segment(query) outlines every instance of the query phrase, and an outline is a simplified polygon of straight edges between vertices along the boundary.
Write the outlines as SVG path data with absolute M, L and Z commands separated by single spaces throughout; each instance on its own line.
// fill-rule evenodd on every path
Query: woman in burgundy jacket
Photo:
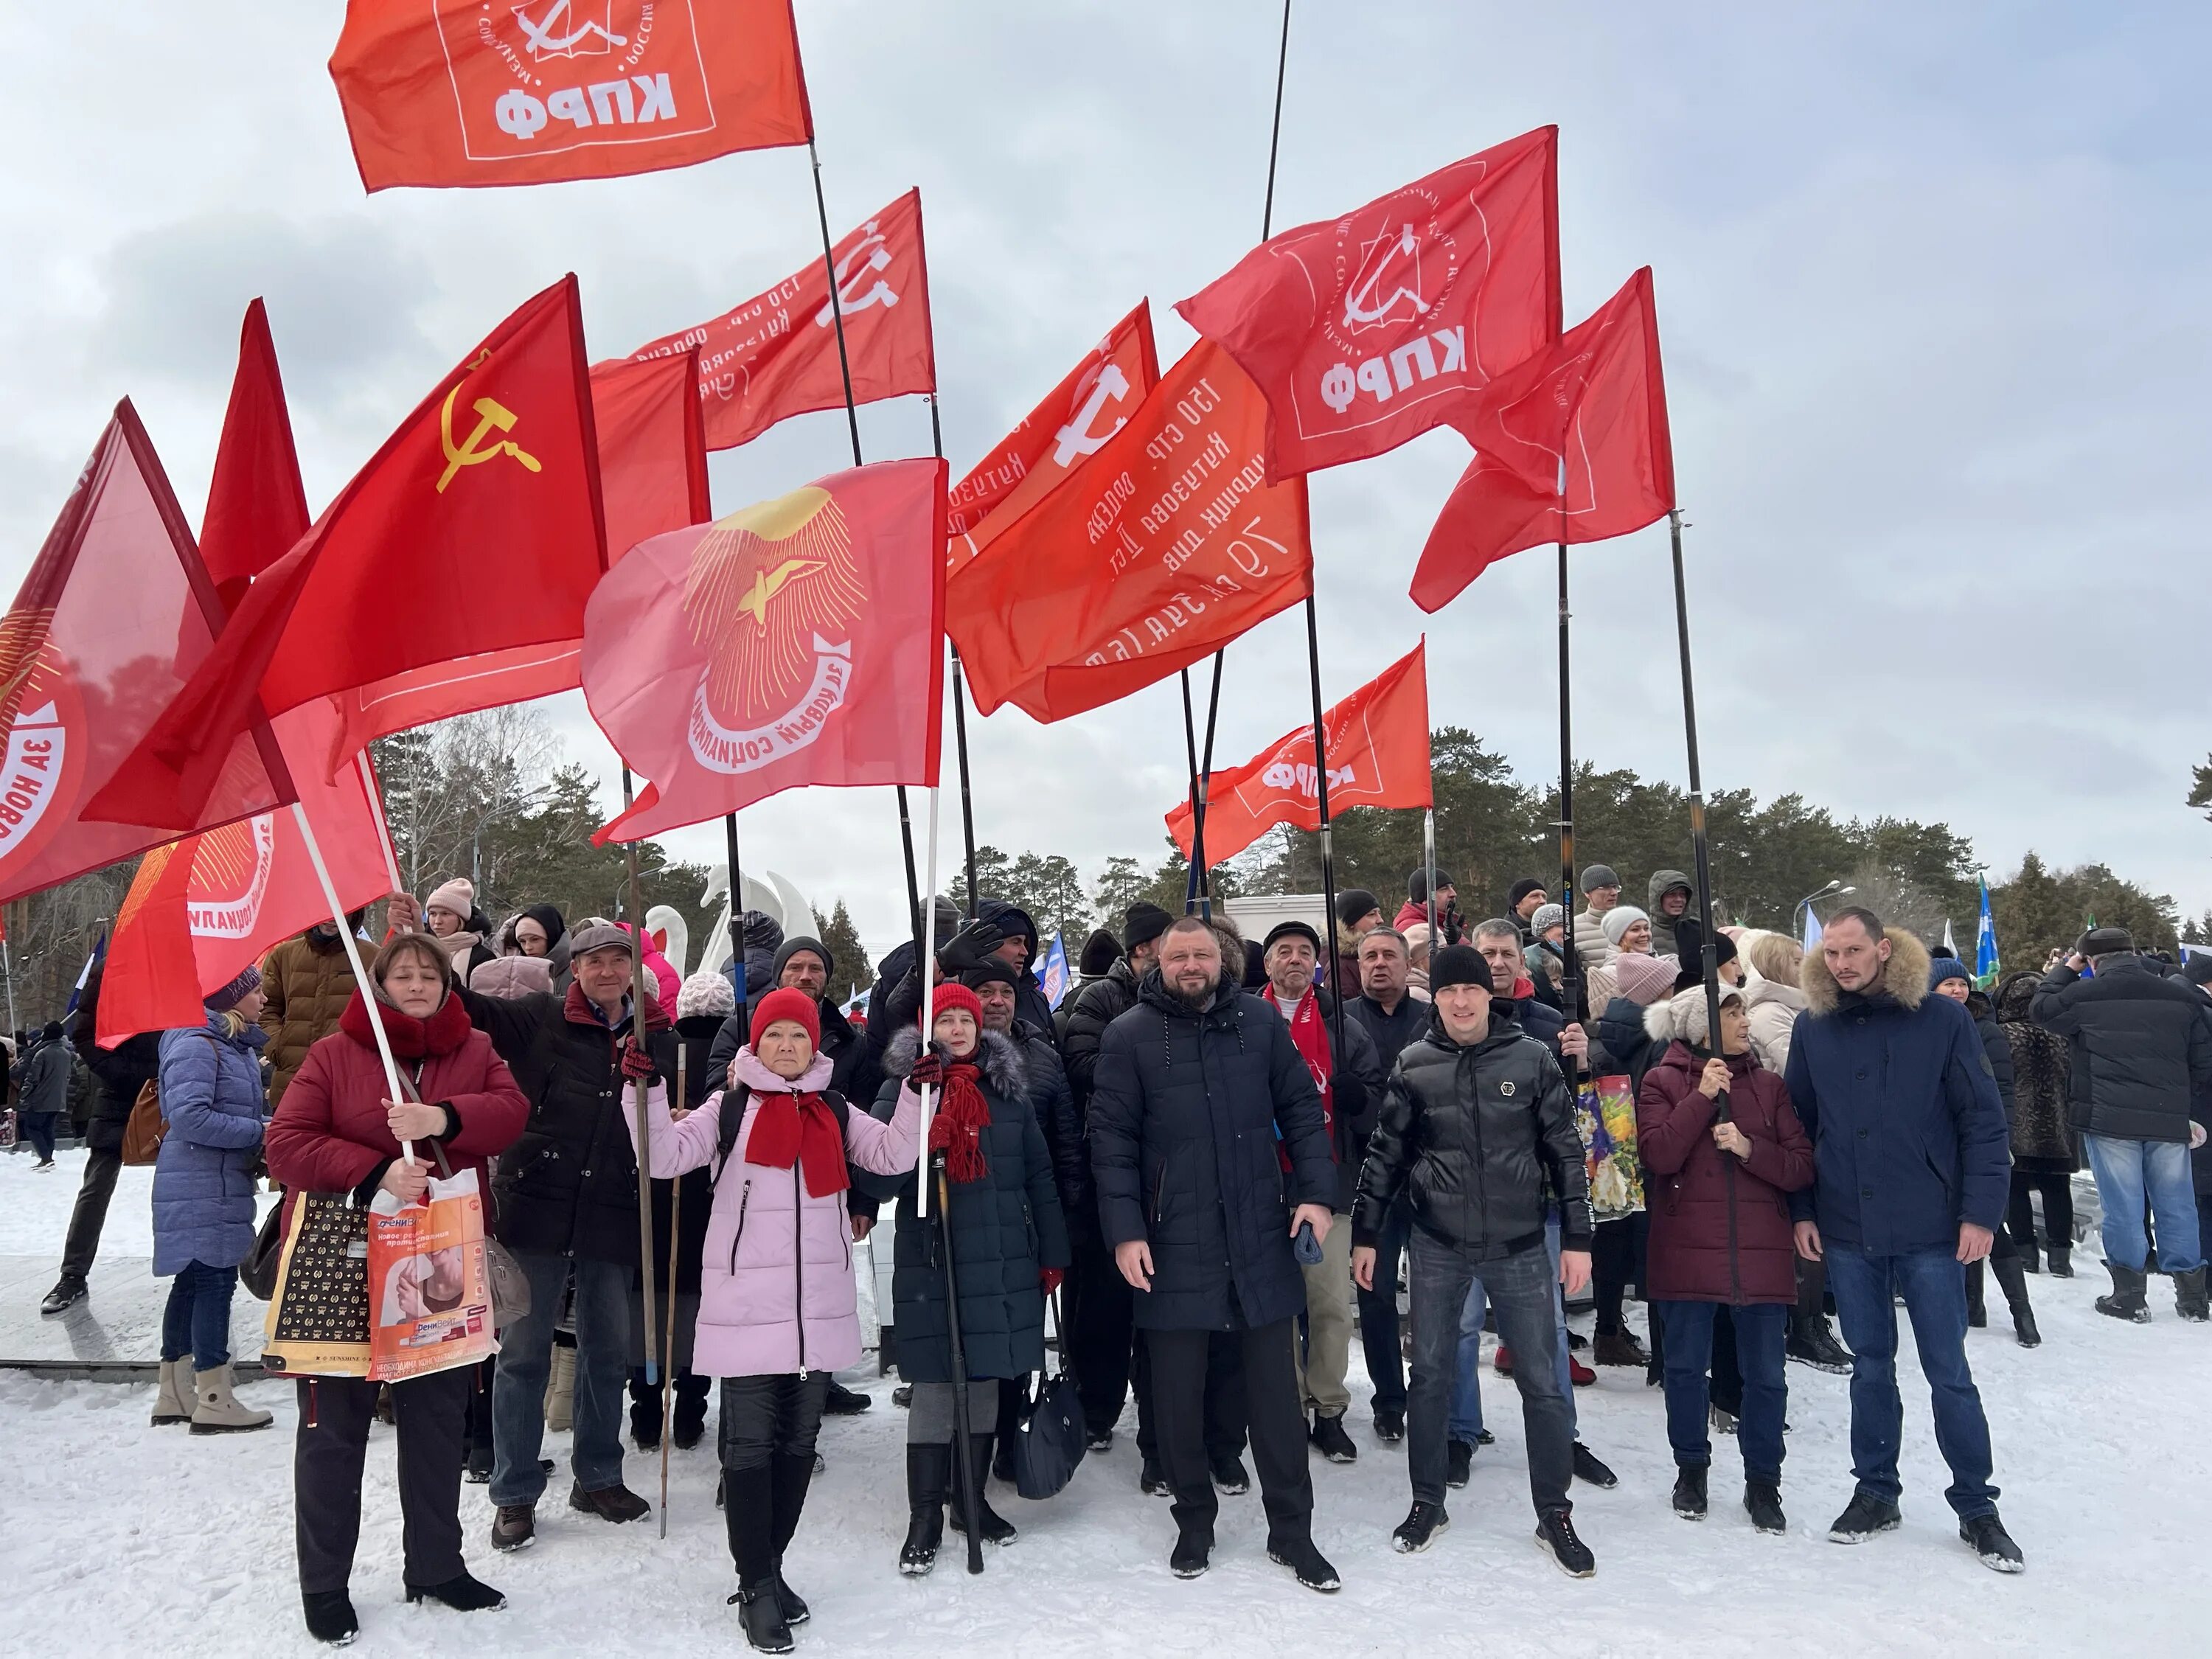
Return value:
M 528 1117 L 529 1102 L 455 994 L 448 956 L 425 935 L 395 936 L 371 966 L 380 1013 L 410 1098 L 392 1101 L 366 1006 L 358 990 L 343 1014 L 339 1030 L 312 1044 L 266 1133 L 265 1156 L 272 1178 L 286 1187 L 288 1207 L 299 1193 L 353 1194 L 365 1204 L 380 1189 L 405 1203 L 422 1194 L 436 1165 L 435 1145 L 454 1172 L 475 1169 L 481 1191 L 489 1194 L 488 1161 L 518 1139 Z M 360 1522 L 360 1491 L 368 1437 L 380 1385 L 357 1377 L 300 1378 L 300 1419 L 295 1464 L 296 1545 L 305 1616 L 311 1634 L 332 1644 L 350 1641 L 358 1626 L 347 1588 Z M 407 1600 L 434 1600 L 463 1611 L 501 1607 L 504 1599 L 465 1571 L 458 1512 L 472 1365 L 410 1378 L 391 1385 L 398 1428 Z M 403 1158 L 402 1140 L 413 1142 L 417 1163 Z
M 1720 988 L 1721 1054 L 1708 1049 L 1705 989 L 1696 986 L 1646 1010 L 1645 1030 L 1666 1048 L 1645 1075 L 1638 1098 L 1638 1148 L 1646 1173 L 1649 1225 L 1647 1284 L 1653 1313 L 1662 1326 L 1668 1435 L 1679 1470 L 1673 1507 L 1685 1519 L 1703 1519 L 1707 1509 L 1709 1372 L 1715 1324 L 1725 1307 L 1733 1326 L 1744 1385 L 1738 1437 L 1746 1472 L 1745 1506 L 1761 1533 L 1786 1529 L 1779 1495 L 1786 1396 L 1784 1347 L 1789 1319 L 1796 1302 L 1793 1231 L 1785 1195 L 1812 1184 L 1813 1151 L 1779 1074 L 1760 1068 L 1751 1051 L 1747 1011 L 1740 988 Z

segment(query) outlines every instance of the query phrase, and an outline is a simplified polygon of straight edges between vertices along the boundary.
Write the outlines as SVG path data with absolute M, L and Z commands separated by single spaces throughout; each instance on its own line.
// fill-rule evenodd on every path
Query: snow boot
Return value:
M 1703 1521 L 1708 1514 L 1708 1466 L 1691 1465 L 1680 1467 L 1672 1497 L 1672 1506 L 1675 1516 L 1686 1520 Z
M 1320 1553 L 1310 1536 L 1280 1542 L 1271 1539 L 1267 1549 L 1269 1559 L 1276 1564 L 1291 1568 L 1302 1586 L 1326 1594 L 1335 1593 L 1340 1587 L 1340 1579 L 1335 1569 Z
M 2025 1571 L 2024 1555 L 2005 1529 L 1995 1510 L 1960 1522 L 1960 1537 L 1972 1547 L 1982 1564 L 1996 1571 L 2014 1575 Z
M 304 1619 L 309 1633 L 314 1639 L 335 1646 L 351 1644 L 359 1633 L 358 1618 L 345 1589 L 325 1592 L 303 1592 L 302 1598 Z
M 1449 1528 L 1449 1519 L 1443 1506 L 1416 1500 L 1413 1504 L 1407 1518 L 1393 1533 L 1392 1540 L 1394 1549 L 1400 1553 L 1421 1553 L 1429 1548 L 1437 1536 Z
M 1832 1374 L 1847 1374 L 1853 1369 L 1853 1356 L 1836 1336 L 1826 1314 L 1817 1313 L 1794 1318 L 1786 1345 L 1787 1358 Z
M 1146 1456 L 1140 1462 L 1139 1483 L 1140 1492 L 1148 1497 L 1170 1496 L 1171 1489 L 1155 1456 Z
M 435 1585 L 425 1586 L 406 1585 L 405 1598 L 410 1604 L 432 1600 L 459 1612 L 501 1610 L 507 1606 L 505 1595 L 475 1578 L 465 1570 L 456 1577 Z
M 2174 1275 L 2176 1312 L 2183 1320 L 2193 1322 L 2205 1322 L 2212 1318 L 2212 1293 L 2208 1293 L 2208 1273 L 2206 1265 L 2201 1264 L 2194 1269 Z
M 150 1419 L 153 1426 L 190 1422 L 193 1408 L 188 1400 L 186 1385 L 191 1370 L 191 1360 L 188 1358 L 161 1362 L 160 1388 Z
M 573 1429 L 573 1401 L 576 1366 L 576 1350 L 573 1345 L 564 1345 L 556 1340 L 552 1346 L 544 1411 L 546 1429 L 558 1432 Z
M 1855 1545 L 1868 1542 L 1878 1534 L 1897 1529 L 1901 1524 L 1901 1513 L 1895 1504 L 1861 1492 L 1856 1492 L 1843 1513 L 1832 1524 L 1827 1535 L 1831 1541 Z
M 741 1626 L 749 1646 L 756 1651 L 775 1654 L 793 1652 L 795 1644 L 781 1609 L 774 1583 L 741 1589 L 727 1600 L 739 1607 Z
M 2011 1313 L 2018 1344 L 2026 1349 L 2040 1346 L 2040 1335 L 2028 1297 L 2023 1263 L 2017 1259 L 1990 1261 L 1990 1271 L 1997 1280 Z
M 1747 1478 L 1743 1504 L 1759 1533 L 1777 1535 L 1786 1534 L 1786 1520 L 1782 1508 L 1778 1481 L 1756 1476 Z
M 1578 1439 L 1572 1446 L 1572 1475 L 1574 1479 L 1608 1491 L 1619 1486 L 1618 1475 Z
M 911 1577 L 925 1576 L 932 1571 L 942 1540 L 945 1503 L 951 1472 L 952 1447 L 945 1442 L 907 1446 L 907 1484 L 910 1513 L 909 1528 L 897 1563 L 901 1574 Z
M 824 1414 L 833 1416 L 857 1415 L 870 1409 L 872 1405 L 872 1398 L 836 1382 L 833 1376 L 823 1407 Z
M 994 1435 L 972 1435 L 970 1441 L 972 1474 L 978 1524 L 983 1542 L 998 1546 L 1008 1545 L 1018 1540 L 1018 1529 L 992 1509 L 988 1499 L 988 1479 L 991 1468 Z M 949 1522 L 954 1531 L 966 1534 L 963 1496 L 957 1489 L 951 1493 Z
M 2054 1244 L 2047 1248 L 2047 1269 L 2051 1276 L 2063 1279 L 2069 1279 L 2075 1276 L 2070 1263 L 2070 1248 Z
M 1648 1369 L 1650 1358 L 1625 1324 L 1620 1329 L 1597 1334 L 1592 1356 L 1598 1365 Z
M 2142 1271 L 2125 1268 L 2108 1261 L 2106 1265 L 2115 1287 L 2111 1294 L 2096 1297 L 2095 1309 L 2102 1315 L 2137 1323 L 2148 1323 L 2150 1318 L 2146 1303 L 2146 1275 Z
M 1182 1529 L 1170 1559 L 1170 1571 L 1179 1579 L 1192 1579 L 1202 1575 L 1208 1570 L 1213 1541 L 1210 1530 Z
M 1218 1492 L 1224 1495 L 1243 1495 L 1250 1490 L 1250 1479 L 1240 1457 L 1231 1455 L 1224 1460 L 1213 1464 L 1211 1470 L 1211 1478 Z
M 1984 1265 L 1982 1261 L 1974 1261 L 1967 1265 L 1965 1273 L 1967 1322 L 1970 1328 L 1985 1328 L 1988 1323 L 1984 1292 L 1985 1279 Z
M 193 1370 L 195 1403 L 191 1416 L 191 1433 L 205 1434 L 251 1431 L 266 1428 L 274 1421 L 271 1413 L 252 1409 L 239 1402 L 233 1395 L 232 1367 L 227 1363 L 206 1371 Z M 187 1360 L 179 1360 L 179 1368 L 191 1363 Z
M 1571 1507 L 1565 1506 L 1540 1512 L 1534 1534 L 1538 1547 L 1552 1557 L 1559 1567 L 1571 1577 L 1584 1578 L 1595 1576 L 1594 1555 L 1576 1533 L 1571 1523 Z
M 1328 1462 L 1343 1464 L 1356 1462 L 1358 1455 L 1357 1449 L 1344 1429 L 1342 1414 L 1327 1415 L 1316 1413 L 1310 1431 L 1310 1443 Z
M 629 1413 L 631 1433 L 635 1443 L 641 1451 L 658 1450 L 664 1428 L 660 1387 L 646 1383 L 644 1368 L 636 1366 L 631 1370 L 628 1389 L 630 1402 Z

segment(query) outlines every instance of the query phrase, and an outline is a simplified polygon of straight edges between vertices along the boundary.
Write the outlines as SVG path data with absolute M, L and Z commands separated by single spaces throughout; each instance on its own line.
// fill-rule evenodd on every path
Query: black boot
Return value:
M 773 1583 L 777 1557 L 773 1534 L 773 1469 L 769 1466 L 723 1470 L 725 1500 L 723 1510 L 728 1547 L 741 1589 Z
M 1968 1325 L 1972 1328 L 1984 1328 L 1988 1325 L 1984 1296 L 1984 1272 L 1983 1261 L 1974 1261 L 1966 1267 L 1965 1278 Z
M 404 1597 L 410 1604 L 433 1600 L 458 1611 L 484 1611 L 502 1609 L 507 1605 L 503 1595 L 463 1571 L 459 1575 L 434 1586 L 407 1585 Z
M 642 1368 L 632 1368 L 629 1383 L 630 1404 L 629 1418 L 633 1439 L 640 1450 L 653 1450 L 659 1449 L 663 1425 L 660 1389 L 647 1384 Z
M 2138 1323 L 2148 1323 L 2150 1319 L 2146 1303 L 2146 1275 L 2142 1271 L 2126 1268 L 2107 1261 L 2106 1266 L 2115 1287 L 2111 1294 L 2096 1297 L 2095 1307 L 2100 1314 Z
M 358 1620 L 346 1589 L 326 1592 L 302 1592 L 303 1613 L 309 1634 L 317 1640 L 333 1645 L 349 1645 L 359 1633 Z
M 1708 1467 L 1705 1465 L 1686 1465 L 1680 1467 L 1672 1498 L 1674 1513 L 1684 1519 L 1703 1521 L 1708 1513 Z
M 2027 1294 L 2023 1261 L 2016 1260 L 1991 1261 L 1989 1267 L 1997 1280 L 2010 1310 L 2018 1342 L 2024 1349 L 2039 1346 L 2040 1337 Z
M 952 1448 L 943 1442 L 907 1446 L 907 1481 L 910 1515 L 909 1528 L 899 1558 L 899 1570 L 902 1575 L 918 1577 L 932 1571 L 942 1539 L 945 1502 L 951 1475 Z
M 675 1382 L 675 1405 L 670 1432 L 672 1444 L 678 1450 L 688 1450 L 696 1447 L 703 1437 L 708 1403 L 710 1377 L 679 1370 Z
M 2205 1322 L 2212 1318 L 2212 1291 L 2208 1291 L 2208 1273 L 2206 1265 L 2201 1264 L 2194 1269 L 2174 1275 L 2177 1314 L 2184 1320 L 2193 1322 Z
M 2070 1247 L 2054 1243 L 2047 1247 L 2048 1270 L 2051 1276 L 2064 1279 L 2074 1278 L 2074 1272 L 2070 1265 Z
M 805 1602 L 783 1581 L 781 1564 L 802 1514 L 813 1473 L 813 1456 L 810 1454 L 779 1455 L 772 1460 L 771 1538 L 775 1563 L 774 1581 L 786 1622 L 792 1626 L 805 1622 L 811 1613 Z
M 795 1645 L 772 1583 L 742 1588 L 728 1600 L 739 1607 L 741 1625 L 749 1645 L 757 1651 L 778 1654 L 791 1652 Z
M 991 1465 L 994 1436 L 974 1435 L 970 1443 L 975 1497 L 979 1528 L 983 1542 L 1002 1546 L 1016 1541 L 1019 1534 L 1016 1527 L 993 1510 L 988 1501 L 987 1479 Z M 953 1530 L 965 1534 L 965 1520 L 963 1495 L 956 1491 L 951 1496 L 951 1522 Z

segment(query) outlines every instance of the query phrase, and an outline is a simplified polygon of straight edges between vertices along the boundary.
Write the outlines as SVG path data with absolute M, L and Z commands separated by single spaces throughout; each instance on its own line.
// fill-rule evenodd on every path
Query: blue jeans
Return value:
M 19 1114 L 19 1120 L 25 1136 L 36 1152 L 41 1163 L 52 1163 L 55 1147 L 56 1128 L 58 1113 Z
M 1401 1332 L 1395 1298 L 1400 1265 L 1412 1228 L 1410 1208 L 1402 1197 L 1389 1208 L 1377 1239 L 1373 1291 L 1356 1289 L 1362 1348 L 1372 1387 L 1371 1406 L 1375 1411 L 1405 1410 L 1407 1401 L 1405 1373 L 1400 1349 Z
M 197 1370 L 206 1371 L 229 1363 L 229 1316 L 238 1275 L 236 1266 L 216 1267 L 194 1260 L 173 1277 L 162 1321 L 161 1359 L 165 1364 L 190 1356 Z
M 1717 1322 L 1723 1316 L 1731 1316 L 1743 1389 L 1737 1438 L 1747 1478 L 1779 1481 L 1784 1449 L 1786 1330 L 1795 1304 L 1724 1307 L 1711 1302 L 1668 1301 L 1651 1304 L 1663 1328 L 1663 1364 L 1668 1439 L 1678 1467 L 1706 1467 L 1712 1462 L 1709 1424 L 1711 1355 Z
M 1902 1491 L 1898 1468 L 1903 1411 L 1896 1380 L 1897 1325 L 1892 1292 L 1904 1297 L 1923 1375 L 1929 1386 L 1936 1443 L 1954 1477 L 1945 1496 L 1961 1520 L 1994 1512 L 1999 1490 L 1990 1484 L 1993 1461 L 1987 1421 L 1966 1356 L 1966 1316 L 1964 1268 L 1948 1249 L 1887 1256 L 1873 1255 L 1856 1247 L 1830 1242 L 1825 1246 L 1829 1285 L 1836 1299 L 1844 1340 L 1855 1354 L 1851 1383 L 1853 1470 L 1861 1492 L 1894 1504 Z
M 1461 1317 L 1449 1437 L 1472 1445 L 1478 1443 L 1484 1426 L 1480 1397 L 1480 1340 L 1487 1310 L 1487 1296 L 1480 1277 L 1472 1283 Z M 1571 1427 L 1579 1428 L 1570 1369 L 1570 1352 L 1563 1293 L 1555 1287 L 1561 1248 L 1560 1223 L 1555 1215 L 1546 1223 L 1546 1245 L 1553 1268 L 1558 1382 L 1566 1406 Z
M 1419 1502 L 1443 1504 L 1449 1458 L 1447 1419 L 1458 1336 L 1454 1314 L 1464 1306 L 1478 1271 L 1498 1311 L 1500 1336 L 1516 1350 L 1515 1380 L 1522 1397 L 1532 1498 L 1538 1513 L 1566 1506 L 1575 1437 L 1571 1407 L 1553 1356 L 1560 1346 L 1556 1327 L 1557 1273 L 1547 1254 L 1532 1245 L 1515 1255 L 1482 1261 L 1417 1228 L 1410 1243 L 1414 1341 L 1408 1400 L 1408 1459 L 1413 1497 Z
M 493 1418 L 495 1462 L 489 1494 L 494 1505 L 534 1505 L 544 1492 L 547 1477 L 538 1463 L 552 1343 L 571 1267 L 575 1277 L 574 1322 L 577 1354 L 573 1413 L 572 1472 L 578 1486 L 588 1492 L 621 1485 L 623 1475 L 622 1416 L 630 1361 L 629 1296 L 634 1269 L 615 1264 L 520 1250 L 513 1253 L 530 1284 L 531 1312 L 502 1332 L 494 1386 Z
M 2190 1151 L 2185 1144 L 2119 1139 L 2085 1133 L 2081 1138 L 2099 1193 L 2103 1213 L 2101 1237 L 2107 1263 L 2141 1273 L 2148 1266 L 2149 1242 L 2143 1225 L 2147 1201 L 2155 1224 L 2158 1270 L 2170 1274 L 2190 1271 L 2203 1263 Z

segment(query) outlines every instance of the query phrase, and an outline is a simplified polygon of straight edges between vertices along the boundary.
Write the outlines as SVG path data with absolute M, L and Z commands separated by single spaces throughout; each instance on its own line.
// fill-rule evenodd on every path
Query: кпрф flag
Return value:
M 1269 406 L 1265 460 L 1271 482 L 1382 453 L 1443 422 L 1459 423 L 1492 378 L 1554 345 L 1562 331 L 1557 204 L 1557 128 L 1546 126 L 1448 166 L 1333 221 L 1306 224 L 1273 236 L 1177 310 L 1200 335 L 1222 345 L 1258 386 Z
M 1434 612 L 1497 559 L 1540 544 L 1592 542 L 1628 533 L 1656 521 L 1676 505 L 1671 448 L 1650 267 L 1638 270 L 1604 307 L 1567 334 L 1555 349 L 1494 380 L 1461 428 L 1478 453 L 1448 499 L 1426 542 L 1412 584 L 1411 597 L 1423 610 Z
M 21 897 L 189 833 L 270 810 L 294 798 L 274 738 L 252 709 L 223 735 L 206 741 L 205 788 L 183 817 L 92 814 L 91 798 L 116 778 L 150 728 L 210 657 L 223 612 L 163 471 L 130 403 L 119 404 L 0 625 L 0 732 L 4 732 L 4 771 L 0 771 L 0 902 Z
M 806 143 L 813 135 L 790 0 L 352 0 L 330 64 L 365 188 L 511 185 L 617 176 L 682 167 L 741 150 Z
M 1425 809 L 1432 804 L 1424 642 L 1327 712 L 1323 720 L 1332 817 L 1352 805 Z M 1319 811 L 1312 726 L 1301 725 L 1241 767 L 1210 775 L 1205 827 L 1206 861 L 1211 865 L 1234 856 L 1277 823 L 1317 830 Z M 1187 859 L 1193 854 L 1192 807 L 1187 799 L 1166 815 L 1170 832 Z
M 855 404 L 936 390 L 921 200 L 918 188 L 896 200 L 836 245 L 834 260 L 840 300 L 833 311 L 825 264 L 817 258 L 769 290 L 694 327 L 647 343 L 629 355 L 634 361 L 675 356 L 696 349 L 698 394 L 706 411 L 706 446 L 717 450 L 742 445 L 788 416 L 844 406 L 847 366 Z M 842 360 L 836 326 L 841 315 L 844 335 Z
M 571 275 L 525 303 L 440 382 L 291 549 L 261 574 L 185 690 L 87 810 L 99 819 L 196 829 L 222 753 L 262 710 L 271 715 L 416 670 L 489 652 L 577 639 L 586 602 L 605 567 L 597 453 L 576 283 Z M 507 701 L 495 680 L 443 711 L 455 714 Z
M 650 781 L 635 801 L 594 838 L 635 841 L 732 812 L 786 789 L 805 785 L 936 784 L 942 680 L 945 463 L 934 459 L 885 462 L 832 474 L 775 500 L 651 539 L 631 551 L 599 585 L 585 617 L 581 683 L 592 715 L 625 762 Z

